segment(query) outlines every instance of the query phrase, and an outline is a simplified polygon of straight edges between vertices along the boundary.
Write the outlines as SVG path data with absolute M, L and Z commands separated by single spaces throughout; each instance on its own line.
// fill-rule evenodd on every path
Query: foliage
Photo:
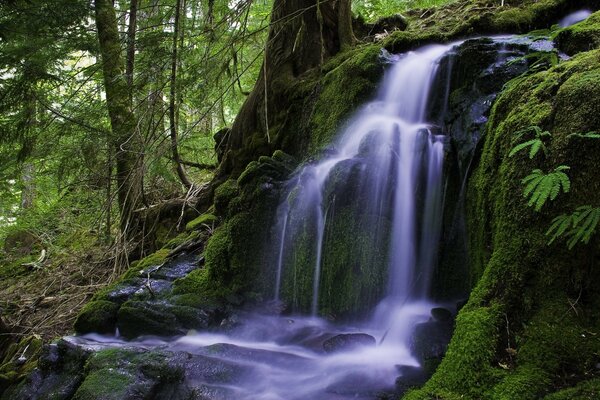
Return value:
M 600 219 L 600 208 L 587 205 L 579 207 L 571 214 L 564 214 L 557 217 L 553 220 L 552 224 L 545 235 L 551 236 L 550 244 L 560 237 L 564 237 L 568 238 L 567 246 L 570 250 L 579 242 L 587 244 L 594 233 Z
M 540 169 L 535 169 L 521 181 L 525 186 L 523 193 L 524 197 L 529 198 L 528 202 L 528 206 L 533 206 L 539 212 L 548 199 L 554 200 L 562 190 L 565 194 L 569 192 L 571 186 L 569 177 L 564 171 L 568 170 L 571 168 L 562 164 L 549 173 L 545 173 Z
M 374 21 L 379 18 L 384 17 L 414 9 L 424 9 L 439 6 L 456 0 L 382 0 L 354 0 L 352 3 L 353 12 L 358 15 L 362 16 L 366 21 Z
M 512 157 L 520 151 L 529 148 L 529 158 L 532 159 L 538 153 L 540 149 L 543 150 L 544 154 L 547 155 L 547 149 L 543 141 L 551 136 L 550 132 L 546 131 L 542 131 L 540 127 L 536 126 L 532 126 L 525 129 L 516 132 L 517 138 L 518 139 L 530 132 L 533 132 L 535 136 L 534 139 L 529 140 L 525 142 L 519 144 L 514 147 L 509 154 L 509 157 Z

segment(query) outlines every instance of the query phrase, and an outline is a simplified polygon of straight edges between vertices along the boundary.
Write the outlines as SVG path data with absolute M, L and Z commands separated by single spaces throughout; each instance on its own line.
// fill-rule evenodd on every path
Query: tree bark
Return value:
M 137 16 L 138 0 L 131 0 L 130 4 L 129 17 L 128 31 L 127 36 L 127 54 L 126 73 L 127 81 L 130 93 L 130 98 L 132 98 L 133 92 L 133 76 L 135 60 L 135 51 L 136 47 L 135 43 L 136 39 L 137 21 Z
M 170 129 L 170 133 L 172 156 L 175 164 L 177 175 L 184 186 L 189 189 L 192 185 L 183 167 L 178 150 L 177 128 L 178 118 L 177 91 L 177 86 L 176 82 L 177 78 L 178 56 L 178 43 L 180 32 L 180 23 L 182 0 L 177 0 L 176 2 L 172 48 L 171 70 L 170 83 L 170 100 L 169 107 Z
M 289 106 L 285 91 L 299 75 L 322 64 L 326 60 L 340 51 L 353 45 L 355 40 L 352 30 L 350 7 L 350 0 L 274 0 L 271 23 L 261 71 L 255 86 L 243 105 L 231 129 L 227 144 L 225 157 L 220 167 L 219 175 L 239 174 L 248 161 L 279 148 L 282 139 L 279 133 L 284 131 L 285 119 L 285 111 Z
M 142 198 L 142 172 L 141 163 L 143 151 L 139 134 L 131 107 L 128 84 L 125 78 L 115 10 L 111 0 L 95 0 L 95 13 L 103 70 L 106 98 L 112 131 L 110 141 L 115 151 L 117 190 L 120 213 L 120 226 L 122 231 L 127 239 L 133 238 L 137 230 L 136 222 L 131 219 L 133 210 L 139 208 Z

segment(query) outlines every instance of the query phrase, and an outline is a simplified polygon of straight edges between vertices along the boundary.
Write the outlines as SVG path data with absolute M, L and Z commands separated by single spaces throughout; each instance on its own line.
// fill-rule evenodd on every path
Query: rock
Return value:
M 440 322 L 434 320 L 418 324 L 415 328 L 411 342 L 411 349 L 413 354 L 421 364 L 430 359 L 436 359 L 441 360 L 445 353 L 452 334 L 452 322 Z
M 450 310 L 440 307 L 436 307 L 431 310 L 431 314 L 434 320 L 440 322 L 451 323 L 453 319 L 453 316 Z
M 3 248 L 6 253 L 22 256 L 28 255 L 32 253 L 35 248 L 39 247 L 40 242 L 39 238 L 34 235 L 30 232 L 26 230 L 17 230 L 9 233 L 5 239 Z M 39 253 L 39 249 L 35 251 Z
M 203 329 L 207 328 L 210 322 L 210 317 L 208 313 L 200 309 L 188 306 L 175 305 L 162 301 L 135 301 L 131 300 L 122 305 L 118 313 L 118 325 L 121 335 L 127 338 L 132 338 L 143 335 L 171 336 L 184 334 L 191 329 Z
M 334 353 L 352 350 L 361 347 L 369 347 L 377 345 L 374 337 L 370 335 L 362 333 L 352 333 L 350 334 L 340 334 L 326 340 L 323 344 L 324 351 L 328 353 Z
M 400 375 L 396 380 L 396 389 L 399 393 L 403 393 L 412 388 L 419 387 L 423 385 L 428 380 L 429 376 L 423 368 L 419 367 L 403 365 L 397 367 Z
M 77 333 L 88 333 L 92 332 L 97 333 L 114 333 L 116 325 L 119 305 L 110 301 L 98 300 L 100 301 L 91 301 L 85 306 L 78 316 L 74 324 L 74 328 Z

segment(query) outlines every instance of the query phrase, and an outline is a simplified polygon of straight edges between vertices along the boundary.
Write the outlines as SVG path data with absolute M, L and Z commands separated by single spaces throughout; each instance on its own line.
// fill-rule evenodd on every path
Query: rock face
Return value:
M 341 352 L 355 349 L 361 347 L 372 347 L 376 345 L 376 339 L 370 335 L 362 333 L 353 333 L 351 334 L 340 334 L 326 340 L 323 344 L 323 348 L 325 352 L 330 353 Z

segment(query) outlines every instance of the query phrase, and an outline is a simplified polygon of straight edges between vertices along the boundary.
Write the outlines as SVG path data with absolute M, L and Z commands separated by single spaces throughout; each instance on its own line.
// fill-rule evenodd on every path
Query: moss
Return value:
M 183 378 L 183 371 L 181 367 L 170 365 L 169 360 L 169 353 L 162 353 L 158 351 L 148 352 L 138 350 L 118 348 L 99 350 L 89 358 L 85 366 L 85 379 L 72 398 L 76 400 L 107 400 L 129 398 L 151 398 L 152 394 L 158 392 L 160 387 L 166 384 L 181 382 Z
M 160 266 L 165 263 L 171 251 L 167 248 L 163 248 L 144 258 L 130 267 L 120 279 L 121 281 L 136 277 L 138 276 L 140 272 L 150 267 Z
M 567 54 L 572 55 L 577 53 L 591 50 L 600 47 L 600 12 L 596 12 L 587 19 L 579 23 L 561 30 L 556 36 L 555 40 L 559 48 Z
M 374 95 L 377 85 L 383 73 L 383 65 L 379 57 L 381 49 L 375 45 L 367 45 L 341 55 L 331 61 L 323 68 L 327 72 L 320 82 L 320 91 L 309 126 L 311 132 L 309 149 L 313 152 L 331 142 L 332 138 L 339 132 L 340 126 L 365 100 Z
M 484 391 L 498 379 L 498 374 L 492 367 L 495 354 L 495 343 L 499 336 L 498 323 L 501 317 L 500 308 L 496 305 L 490 307 L 470 308 L 465 307 L 456 320 L 456 329 L 446 355 L 433 378 L 421 390 L 412 392 L 406 396 L 408 400 L 437 397 L 450 400 L 453 396 L 446 396 L 447 393 L 455 393 L 454 397 L 461 398 L 482 398 Z
M 168 303 L 129 300 L 122 305 L 118 312 L 118 326 L 121 333 L 124 337 L 131 338 L 143 335 L 173 336 L 182 334 L 188 329 L 197 328 L 196 321 L 193 316 L 199 311 L 189 307 L 172 305 Z
M 125 398 L 126 392 L 128 388 L 134 382 L 134 377 L 127 373 L 117 370 L 107 368 L 89 373 L 82 384 L 78 389 L 73 398 L 75 400 L 117 400 Z
M 239 191 L 238 184 L 235 179 L 229 179 L 220 185 L 215 189 L 214 198 L 214 204 L 217 215 L 226 215 L 228 206 L 232 199 L 238 195 Z
M 555 215 L 583 204 L 598 201 L 600 182 L 592 178 L 599 162 L 600 143 L 571 137 L 572 133 L 589 131 L 600 125 L 597 100 L 600 96 L 597 81 L 600 51 L 581 54 L 548 70 L 517 78 L 509 83 L 494 105 L 487 128 L 481 158 L 468 184 L 467 205 L 474 287 L 468 303 L 458 315 L 455 333 L 446 356 L 435 374 L 422 390 L 413 392 L 406 398 L 413 399 L 463 397 L 473 399 L 537 399 L 561 387 L 570 386 L 589 376 L 598 361 L 600 339 L 585 332 L 598 332 L 600 320 L 597 309 L 600 301 L 596 288 L 600 281 L 600 271 L 588 267 L 593 263 L 600 244 L 597 238 L 583 250 L 571 252 L 562 243 L 548 246 L 545 232 Z M 549 169 L 562 164 L 570 165 L 571 193 L 561 196 L 538 213 L 527 207 L 520 180 L 535 168 Z M 515 132 L 534 124 L 552 132 L 548 156 L 531 160 L 525 155 L 507 157 L 516 140 Z M 571 306 L 578 299 L 574 310 Z
M 114 333 L 115 329 L 119 305 L 109 301 L 99 300 L 87 303 L 86 305 L 78 315 L 73 327 L 78 334 L 94 332 L 95 333 Z
M 579 383 L 575 387 L 571 388 L 564 389 L 560 391 L 545 397 L 544 396 L 544 400 L 594 400 L 600 398 L 600 378 L 595 378 L 590 380 Z
M 208 271 L 206 268 L 194 270 L 184 277 L 177 279 L 174 283 L 174 294 L 194 294 L 192 293 L 200 294 L 210 290 L 211 286 L 208 275 Z
M 214 214 L 206 213 L 193 220 L 186 224 L 186 230 L 190 231 L 193 230 L 202 228 L 205 225 L 214 226 L 218 219 Z
M 32 372 L 38 365 L 38 360 L 41 354 L 43 342 L 39 336 L 33 335 L 22 338 L 20 341 L 10 344 L 4 353 L 4 358 L 0 360 L 0 390 L 8 386 L 16 384 Z

